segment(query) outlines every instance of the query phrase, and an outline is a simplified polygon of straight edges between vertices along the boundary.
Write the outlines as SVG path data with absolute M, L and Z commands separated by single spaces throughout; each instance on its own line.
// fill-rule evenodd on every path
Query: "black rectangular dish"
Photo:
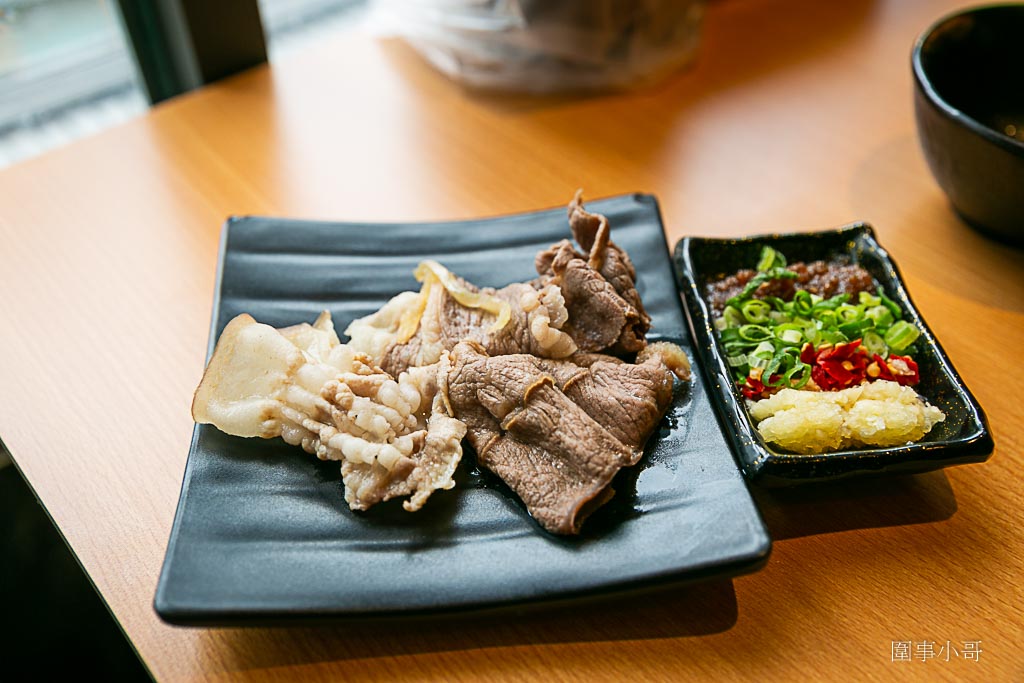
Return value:
M 346 506 L 337 462 L 323 462 L 281 441 L 235 438 L 203 424 L 195 428 L 178 507 L 155 599 L 155 609 L 166 622 L 187 625 L 240 625 L 352 618 L 396 618 L 490 610 L 582 598 L 656 585 L 743 574 L 764 565 L 771 542 L 721 429 L 699 372 L 688 388 L 679 391 L 640 463 L 613 480 L 616 496 L 588 520 L 580 537 L 555 537 L 542 530 L 508 489 L 465 457 L 456 475 L 456 488 L 436 494 L 420 512 L 408 513 L 394 500 L 358 514 Z M 245 312 L 274 327 L 313 321 L 323 309 L 330 310 L 338 330 L 374 311 L 399 292 L 420 287 L 411 274 L 419 261 L 432 258 L 479 286 L 498 286 L 535 277 L 534 254 L 569 235 L 565 209 L 453 223 L 383 224 L 324 223 L 252 217 L 230 219 L 224 229 L 209 349 L 231 318 Z M 637 287 L 653 320 L 650 338 L 677 341 L 692 359 L 693 351 L 655 198 L 631 194 L 587 204 L 610 219 L 612 239 L 629 251 L 638 273 Z
M 867 224 L 859 223 L 834 230 L 810 233 L 774 234 L 735 239 L 688 237 L 675 246 L 674 260 L 700 362 L 713 393 L 713 399 L 743 471 L 750 481 L 767 486 L 781 486 L 887 473 L 921 472 L 958 464 L 985 461 L 994 448 L 983 411 L 965 385 L 909 297 L 898 270 Z M 822 454 L 796 455 L 772 447 L 759 433 L 727 365 L 723 345 L 714 327 L 711 309 L 705 295 L 705 286 L 727 275 L 756 264 L 763 246 L 771 246 L 793 261 L 845 259 L 864 268 L 902 310 L 905 319 L 920 328 L 918 361 L 922 382 L 914 389 L 947 417 L 920 441 L 895 447 L 850 449 Z

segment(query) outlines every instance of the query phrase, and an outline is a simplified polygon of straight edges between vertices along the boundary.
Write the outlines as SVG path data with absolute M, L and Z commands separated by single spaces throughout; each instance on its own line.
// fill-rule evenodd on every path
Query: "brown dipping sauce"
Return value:
M 799 277 L 792 279 L 772 279 L 762 284 L 753 294 L 753 298 L 764 299 L 770 296 L 778 297 L 785 301 L 791 300 L 797 290 L 806 290 L 825 299 L 841 294 L 857 295 L 861 291 L 875 293 L 875 284 L 870 274 L 862 267 L 840 261 L 815 261 L 808 264 L 801 262 L 789 264 L 788 269 L 797 273 Z M 715 315 L 721 315 L 729 299 L 741 293 L 746 284 L 758 273 L 754 270 L 744 269 L 707 285 L 705 295 Z

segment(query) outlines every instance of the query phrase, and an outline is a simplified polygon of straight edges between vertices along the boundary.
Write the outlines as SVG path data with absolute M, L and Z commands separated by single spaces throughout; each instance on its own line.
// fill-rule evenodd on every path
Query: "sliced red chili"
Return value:
M 816 349 L 809 343 L 805 343 L 800 352 L 800 360 L 810 366 L 811 379 L 821 390 L 834 391 L 856 386 L 866 381 L 881 379 L 897 382 L 902 385 L 913 385 L 919 383 L 919 371 L 917 363 L 909 356 L 890 355 L 887 360 L 876 354 L 870 355 L 861 344 L 861 339 L 857 339 L 832 345 L 827 343 Z M 753 400 L 767 397 L 776 391 L 776 387 L 766 386 L 761 377 L 761 369 L 754 368 L 744 382 L 739 384 L 741 391 L 746 398 Z M 773 374 L 768 380 L 775 383 L 779 377 Z
M 920 380 L 918 364 L 909 356 L 890 355 L 886 362 L 887 368 L 898 383 L 902 385 L 916 385 Z

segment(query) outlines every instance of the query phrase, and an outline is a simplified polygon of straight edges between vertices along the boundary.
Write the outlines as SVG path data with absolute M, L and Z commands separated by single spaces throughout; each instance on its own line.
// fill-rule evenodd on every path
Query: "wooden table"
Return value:
M 147 665 L 158 679 L 231 678 L 325 680 L 742 680 L 851 679 L 1024 680 L 1021 508 L 1024 435 L 1018 358 L 1024 337 L 1023 254 L 974 234 L 955 217 L 924 165 L 913 127 L 909 54 L 915 35 L 957 2 L 727 0 L 710 4 L 697 64 L 658 88 L 632 94 L 536 100 L 469 94 L 439 75 L 403 45 L 354 36 L 168 102 L 137 121 L 0 173 L 0 436 Z M 658 195 L 672 243 L 684 235 L 739 235 L 772 230 L 811 230 L 867 219 L 900 265 L 916 303 L 989 416 L 997 447 L 990 462 L 917 476 L 756 496 L 776 543 L 767 567 L 754 575 L 602 605 L 528 617 L 372 628 L 183 629 L 163 625 L 151 607 L 193 429 L 188 409 L 204 360 L 220 227 L 228 214 L 259 214 L 343 220 L 431 220 L 498 214 L 563 204 L 580 185 L 591 198 L 639 190 Z M 910 661 L 892 661 L 899 641 L 910 641 Z M 977 661 L 964 655 L 964 641 L 981 641 Z M 936 658 L 923 660 L 924 641 L 935 641 Z

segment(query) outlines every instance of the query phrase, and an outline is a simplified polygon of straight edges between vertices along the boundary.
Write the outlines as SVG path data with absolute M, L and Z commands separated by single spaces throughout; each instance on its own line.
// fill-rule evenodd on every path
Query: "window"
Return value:
M 0 0 L 0 123 L 0 168 L 130 119 L 147 109 L 147 97 L 138 79 L 135 58 L 125 34 L 117 0 Z M 272 59 L 299 49 L 312 40 L 331 36 L 358 23 L 368 0 L 257 0 Z
M 135 79 L 133 59 L 120 27 L 113 0 L 0 0 L 0 125 L 0 167 L 123 121 L 144 110 L 147 102 Z

